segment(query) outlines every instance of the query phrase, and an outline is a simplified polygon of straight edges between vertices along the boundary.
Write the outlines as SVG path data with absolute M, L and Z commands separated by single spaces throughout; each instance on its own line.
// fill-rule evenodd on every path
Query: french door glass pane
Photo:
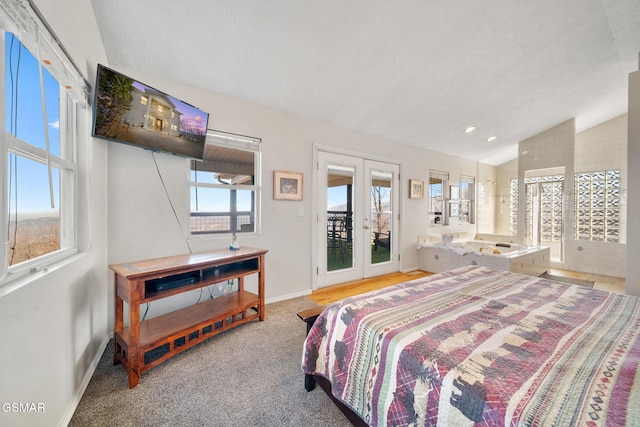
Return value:
M 352 268 L 354 263 L 353 219 L 354 215 L 353 208 L 353 199 L 355 168 L 333 165 L 328 165 L 327 176 L 327 186 L 326 225 L 327 236 L 326 240 L 327 246 L 327 271 L 331 271 Z
M 392 173 L 386 172 L 372 171 L 371 176 L 371 264 L 391 261 L 391 246 L 392 202 Z

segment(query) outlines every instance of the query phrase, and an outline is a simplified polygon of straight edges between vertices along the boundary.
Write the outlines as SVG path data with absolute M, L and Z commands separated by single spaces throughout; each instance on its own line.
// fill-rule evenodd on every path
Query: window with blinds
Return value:
M 5 173 L 0 176 L 0 216 L 5 245 L 0 245 L 2 253 L 1 274 L 3 283 L 50 265 L 76 253 L 76 176 L 77 172 L 76 141 L 79 113 L 86 112 L 88 85 L 39 16 L 26 2 L 13 3 L 1 2 L 0 7 L 0 29 L 4 35 L 2 74 L 4 84 L 1 122 L 4 129 L 0 161 L 6 166 Z

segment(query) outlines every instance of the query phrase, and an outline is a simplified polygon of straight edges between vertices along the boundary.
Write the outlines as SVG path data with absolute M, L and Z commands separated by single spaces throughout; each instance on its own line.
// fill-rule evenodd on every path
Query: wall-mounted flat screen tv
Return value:
M 100 64 L 98 64 L 94 107 L 93 136 L 144 148 L 149 150 L 165 152 L 199 160 L 203 159 L 205 140 L 209 115 L 195 107 Z

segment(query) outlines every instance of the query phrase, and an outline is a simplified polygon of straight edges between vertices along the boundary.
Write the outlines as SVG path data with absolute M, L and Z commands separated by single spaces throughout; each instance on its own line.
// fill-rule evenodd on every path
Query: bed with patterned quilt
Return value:
M 334 397 L 370 426 L 609 426 L 640 425 L 640 298 L 475 266 L 467 266 L 343 300 L 327 307 L 317 319 L 310 330 L 303 348 L 302 369 L 307 378 L 327 379 Z

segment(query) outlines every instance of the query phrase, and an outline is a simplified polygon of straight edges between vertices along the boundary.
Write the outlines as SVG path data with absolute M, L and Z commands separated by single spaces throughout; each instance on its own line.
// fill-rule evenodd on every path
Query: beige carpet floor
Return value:
M 229 330 L 184 352 L 143 374 L 138 385 L 132 389 L 128 388 L 127 375 L 122 367 L 113 365 L 113 341 L 109 344 L 71 421 L 69 426 L 226 426 L 350 426 L 349 422 L 319 387 L 308 393 L 304 388 L 304 376 L 301 371 L 301 359 L 306 326 L 296 315 L 298 311 L 315 306 L 316 302 L 303 297 L 267 305 L 265 322 L 254 321 Z

